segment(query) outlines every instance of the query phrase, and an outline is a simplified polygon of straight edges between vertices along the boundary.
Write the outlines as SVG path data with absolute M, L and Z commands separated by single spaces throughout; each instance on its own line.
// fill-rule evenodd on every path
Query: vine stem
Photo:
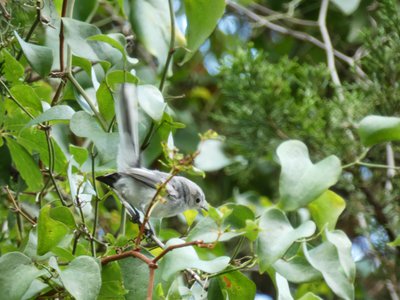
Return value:
M 6 84 L 0 79 L 0 83 L 6 91 L 8 94 L 10 98 L 17 106 L 21 108 L 22 111 L 26 114 L 32 119 L 36 118 L 27 110 L 25 108 L 20 102 L 16 99 L 8 88 Z
M 48 147 L 49 161 L 49 168 L 48 172 L 51 180 L 54 186 L 60 200 L 63 206 L 67 206 L 67 205 L 58 186 L 53 174 L 54 170 L 55 154 L 54 147 L 50 134 L 50 127 L 46 126 L 44 130 Z
M 95 200 L 93 228 L 92 229 L 92 235 L 93 239 L 94 239 L 96 238 L 97 228 L 99 217 L 98 215 L 99 205 L 100 200 L 98 196 L 98 193 L 96 185 L 95 174 L 95 161 L 96 155 L 94 152 L 93 146 L 91 151 L 92 163 L 92 176 L 93 186 L 95 193 Z M 94 246 L 94 241 L 92 240 L 93 256 L 96 257 L 96 249 Z
M 16 213 L 20 215 L 24 218 L 30 223 L 34 226 L 37 224 L 35 220 L 27 213 L 20 207 L 16 200 L 12 195 L 8 187 L 9 186 L 5 186 L 5 189 L 9 200 L 12 204 L 14 208 Z
M 170 40 L 168 53 L 164 68 L 162 74 L 159 86 L 159 89 L 162 93 L 167 78 L 169 67 L 175 52 L 175 19 L 172 0 L 168 0 L 170 20 L 170 28 L 171 26 L 170 34 Z M 150 125 L 150 127 L 146 135 L 140 148 L 141 148 L 142 151 L 146 149 L 150 143 L 151 138 L 153 137 L 154 133 L 156 130 L 154 121 L 152 121 Z
M 109 128 L 101 115 L 97 110 L 94 104 L 88 95 L 82 87 L 78 82 L 73 76 L 71 73 L 67 73 L 67 76 L 70 81 L 83 97 L 90 107 L 93 112 L 96 116 L 99 121 L 100 124 L 105 131 Z

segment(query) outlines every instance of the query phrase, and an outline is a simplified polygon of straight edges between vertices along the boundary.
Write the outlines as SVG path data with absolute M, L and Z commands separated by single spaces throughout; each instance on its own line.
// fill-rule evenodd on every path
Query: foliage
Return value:
M 317 299 L 321 297 L 351 299 L 368 294 L 368 288 L 360 289 L 361 276 L 371 276 L 371 268 L 356 265 L 352 250 L 357 237 L 368 237 L 386 271 L 394 273 L 399 268 L 388 261 L 399 256 L 390 247 L 398 246 L 398 230 L 393 229 L 397 223 L 375 198 L 382 197 L 396 212 L 398 205 L 390 203 L 399 187 L 388 188 L 393 177 L 389 171 L 397 170 L 394 156 L 390 154 L 399 138 L 399 118 L 392 116 L 398 101 L 397 71 L 398 51 L 399 16 L 392 1 L 383 1 L 376 28 L 364 36 L 364 46 L 368 54 L 360 64 L 351 58 L 350 70 L 339 70 L 344 82 L 339 86 L 333 79 L 336 71 L 319 60 L 305 57 L 300 50 L 289 55 L 283 50 L 287 39 L 265 45 L 262 35 L 229 34 L 224 25 L 228 17 L 246 15 L 255 18 L 247 8 L 231 1 L 192 1 L 136 0 L 95 1 L 43 0 L 28 4 L 19 10 L 17 2 L 0 1 L 4 27 L 0 49 L 0 180 L 1 184 L 0 287 L 7 299 L 61 298 L 98 299 L 252 299 L 264 291 L 266 278 L 279 299 Z M 170 178 L 180 173 L 193 176 L 224 168 L 236 172 L 236 178 L 209 172 L 205 180 L 193 177 L 202 186 L 212 205 L 207 212 L 188 211 L 172 220 L 151 220 L 151 208 L 164 202 L 166 181 L 159 185 L 141 225 L 129 222 L 116 193 L 96 181 L 96 176 L 115 171 L 119 140 L 114 108 L 122 83 L 136 85 L 139 107 L 140 143 L 145 167 L 162 169 L 171 173 Z M 276 9 L 288 8 L 287 13 L 268 16 L 282 26 L 313 14 L 315 6 L 292 0 L 287 8 L 272 0 Z M 216 56 L 223 56 L 218 76 L 213 79 L 202 69 Z M 345 5 L 340 1 L 332 1 L 337 5 L 328 12 L 336 15 L 336 9 L 349 15 L 357 12 L 358 4 Z M 357 233 L 350 225 L 354 215 L 370 224 L 372 229 L 358 226 Z M 227 50 L 244 37 L 248 46 L 235 51 Z M 198 137 L 199 127 L 215 127 L 225 136 L 220 136 L 211 129 Z M 382 162 L 378 151 L 383 144 L 387 150 L 387 161 Z M 267 192 L 251 181 L 272 182 Z M 178 27 L 183 17 L 189 23 L 186 31 Z M 154 227 L 155 236 L 145 231 L 148 221 Z M 189 94 L 185 102 L 176 103 L 182 92 Z M 396 283 L 396 275 L 378 280 Z M 191 150 L 188 154 L 181 153 L 175 144 Z M 250 24 L 237 22 L 241 30 Z M 329 54 L 329 47 L 325 43 L 324 53 Z M 372 188 L 371 177 L 378 179 Z M 215 43 L 221 36 L 224 42 Z M 305 15 L 294 16 L 294 11 Z M 309 37 L 314 32 L 304 31 Z

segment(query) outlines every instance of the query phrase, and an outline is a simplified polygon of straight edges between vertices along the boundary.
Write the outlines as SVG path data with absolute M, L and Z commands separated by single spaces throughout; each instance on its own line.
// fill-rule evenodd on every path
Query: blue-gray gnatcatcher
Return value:
M 169 178 L 170 174 L 140 167 L 139 122 L 137 86 L 130 84 L 123 84 L 121 91 L 121 96 L 119 100 L 115 102 L 116 119 L 118 124 L 120 144 L 117 159 L 118 172 L 103 176 L 96 177 L 98 180 L 112 187 L 117 193 L 121 201 L 132 218 L 138 218 L 137 209 L 144 214 L 147 210 L 149 205 L 157 190 L 157 187 Z M 171 217 L 190 209 L 207 209 L 208 205 L 202 190 L 198 185 L 186 178 L 179 176 L 175 176 L 165 186 L 166 194 L 164 197 L 166 201 L 158 202 L 151 212 L 151 217 L 160 218 Z

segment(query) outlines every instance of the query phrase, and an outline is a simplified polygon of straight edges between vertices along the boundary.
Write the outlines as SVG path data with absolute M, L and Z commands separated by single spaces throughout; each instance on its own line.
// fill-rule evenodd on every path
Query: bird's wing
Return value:
M 115 103 L 116 118 L 117 120 L 119 132 L 119 148 L 117 160 L 118 170 L 120 172 L 126 172 L 128 169 L 138 167 L 140 163 L 139 140 L 139 121 L 137 87 L 133 84 L 124 83 L 121 88 L 120 98 Z
M 148 170 L 144 168 L 133 168 L 128 171 L 129 172 L 123 173 L 129 176 L 151 188 L 157 189 L 157 187 L 161 184 L 166 180 L 167 180 L 170 175 L 166 173 L 160 172 L 158 171 Z M 176 188 L 174 187 L 172 182 L 169 182 L 166 186 L 166 190 L 169 195 L 175 198 L 178 198 L 178 193 Z

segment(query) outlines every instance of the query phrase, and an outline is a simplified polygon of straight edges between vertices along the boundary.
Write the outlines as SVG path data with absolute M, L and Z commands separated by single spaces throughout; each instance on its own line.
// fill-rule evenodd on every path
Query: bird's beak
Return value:
M 201 209 L 207 212 L 208 212 L 209 203 L 208 205 L 207 201 L 205 204 L 201 206 Z

